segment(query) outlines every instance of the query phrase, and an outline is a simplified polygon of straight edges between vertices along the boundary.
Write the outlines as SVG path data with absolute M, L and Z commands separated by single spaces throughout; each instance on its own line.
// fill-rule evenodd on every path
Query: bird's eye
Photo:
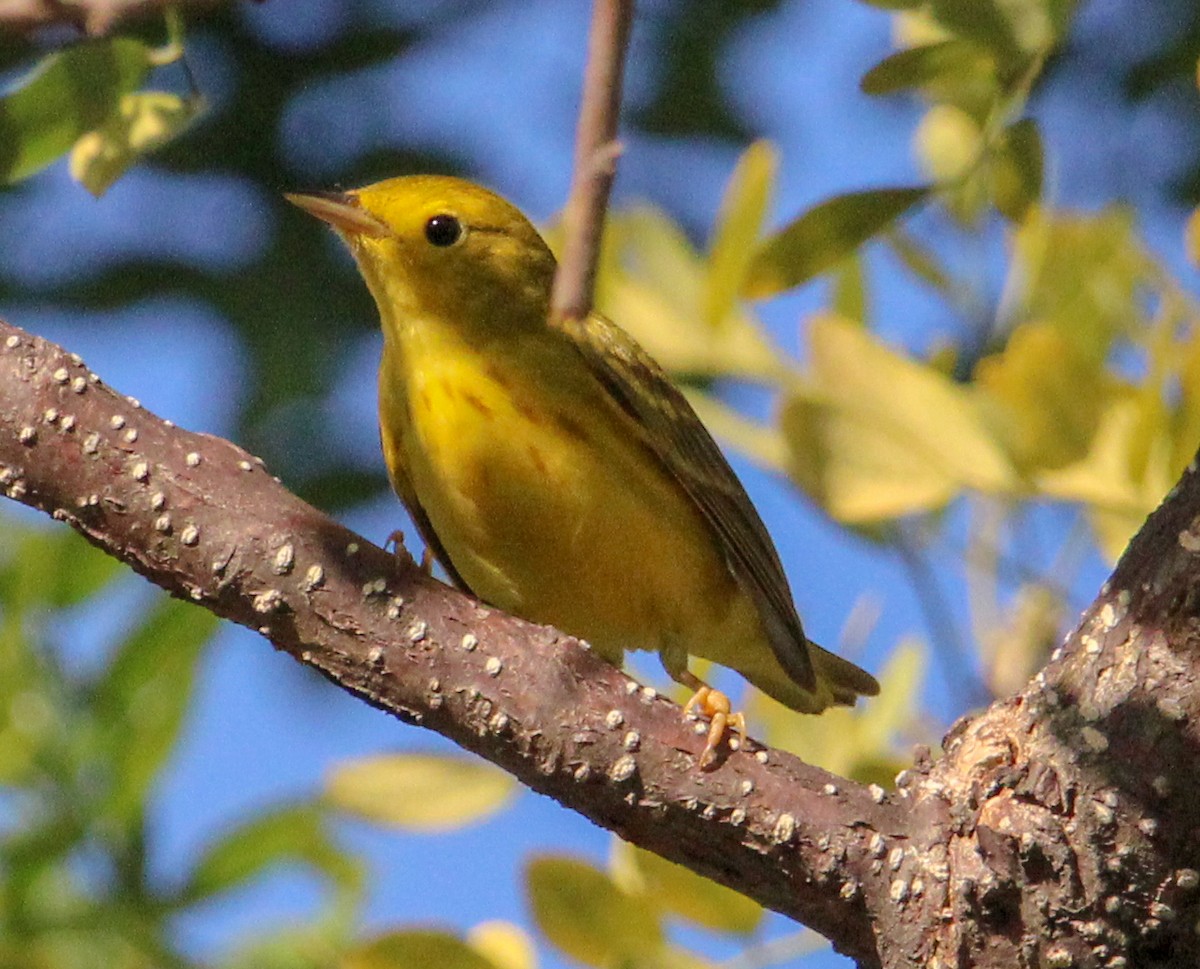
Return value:
M 425 236 L 432 245 L 440 247 L 450 247 L 462 239 L 464 235 L 464 227 L 457 217 L 447 214 L 440 214 L 432 217 L 425 223 Z

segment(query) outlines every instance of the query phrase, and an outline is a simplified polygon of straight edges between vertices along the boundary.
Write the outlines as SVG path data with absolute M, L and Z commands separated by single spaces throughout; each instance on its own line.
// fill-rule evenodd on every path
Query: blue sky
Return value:
M 170 294 L 126 309 L 66 313 L 53 306 L 53 286 L 149 249 L 217 273 L 256 258 L 281 229 L 260 190 L 228 174 L 172 175 L 150 163 L 133 171 L 98 202 L 71 181 L 61 163 L 0 204 L 0 274 L 46 292 L 44 302 L 0 307 L 7 319 L 77 350 L 104 379 L 159 414 L 192 429 L 229 435 L 244 394 L 244 353 L 231 326 L 212 310 Z M 554 215 L 567 190 L 587 5 L 552 0 L 502 2 L 390 63 L 315 85 L 295 100 L 274 137 L 294 167 L 295 188 L 337 183 L 353 159 L 381 145 L 439 149 L 541 221 Z M 152 830 L 156 870 L 168 880 L 203 843 L 247 810 L 314 793 L 325 770 L 346 757 L 380 750 L 445 747 L 438 737 L 401 725 L 330 687 L 244 629 L 225 627 L 208 657 L 183 743 L 159 790 Z M 875 100 L 858 93 L 858 77 L 891 49 L 888 17 L 853 0 L 807 0 L 750 22 L 722 59 L 722 82 L 749 129 L 776 142 L 783 155 L 775 223 L 837 191 L 919 180 L 909 143 L 920 107 L 905 99 Z M 521 862 L 532 851 L 565 850 L 604 860 L 610 836 L 543 798 L 526 794 L 504 815 L 452 835 L 421 839 L 347 825 L 340 835 L 367 858 L 376 877 L 368 913 L 371 926 L 434 921 L 464 928 L 493 917 L 527 922 L 519 883 Z M 1034 106 L 1047 135 L 1050 197 L 1059 204 L 1094 208 L 1117 197 L 1138 203 L 1149 242 L 1187 281 L 1180 239 L 1182 210 L 1156 206 L 1178 119 L 1169 101 L 1135 111 L 1114 105 L 1115 91 L 1053 83 Z M 863 595 L 878 600 L 883 618 L 868 644 L 866 664 L 876 669 L 901 635 L 922 630 L 920 612 L 896 562 L 833 527 L 786 487 L 734 458 L 785 559 L 807 627 L 817 639 L 835 643 L 845 617 Z M 739 146 L 629 134 L 613 203 L 651 199 L 694 229 L 709 226 Z M 312 911 L 315 885 L 301 875 L 281 874 L 188 920 L 179 930 L 190 951 L 212 955 L 235 937 Z M 349 16 L 401 21 L 435 12 L 439 4 L 298 0 L 237 6 L 270 46 L 311 51 L 329 40 Z M 380 340 L 374 336 L 338 349 L 339 376 L 331 400 L 351 429 L 341 446 L 365 461 L 377 461 L 373 375 Z M 891 340 L 920 349 L 955 332 L 943 309 L 879 260 L 871 265 L 880 287 L 878 330 Z M 1090 59 L 1129 60 L 1153 46 L 1156 24 L 1143 19 L 1139 33 L 1123 29 L 1130 3 L 1094 0 L 1079 18 L 1073 56 L 1086 73 Z M 825 298 L 820 283 L 763 307 L 763 316 L 784 348 L 799 352 L 798 321 Z M 218 117 L 230 80 L 219 40 L 198 35 L 191 49 L 195 72 Z M 630 102 L 646 96 L 656 3 L 645 3 L 635 33 L 628 81 Z M 345 516 L 346 523 L 379 543 L 404 521 L 399 503 L 387 495 Z M 79 653 L 96 650 L 150 592 L 130 576 L 118 607 L 98 618 Z M 929 677 L 928 707 L 945 723 L 958 712 L 934 668 Z M 829 954 L 805 965 L 846 965 Z M 1098 586 L 1104 571 L 1097 561 L 1088 571 Z M 947 595 L 961 601 L 964 591 L 950 583 Z M 776 919 L 772 934 L 792 930 Z

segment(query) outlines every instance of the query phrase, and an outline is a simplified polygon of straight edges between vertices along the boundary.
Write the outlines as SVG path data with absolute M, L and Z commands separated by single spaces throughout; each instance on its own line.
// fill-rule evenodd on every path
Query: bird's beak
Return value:
M 332 192 L 315 193 L 285 193 L 284 197 L 293 204 L 344 233 L 353 236 L 384 237 L 393 234 L 385 224 L 363 209 L 356 195 L 352 193 Z

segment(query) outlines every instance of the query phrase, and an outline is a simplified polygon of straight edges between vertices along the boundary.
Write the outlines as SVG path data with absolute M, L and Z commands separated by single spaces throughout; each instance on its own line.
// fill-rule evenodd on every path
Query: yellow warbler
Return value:
M 556 260 L 534 227 L 513 205 L 477 185 L 450 177 L 416 176 L 391 179 L 351 192 L 287 196 L 290 201 L 333 226 L 348 245 L 378 306 L 385 340 L 378 385 L 382 447 L 392 483 L 432 552 L 459 587 L 504 610 L 586 639 L 602 657 L 619 666 L 627 649 L 656 650 L 669 676 L 697 692 L 693 700 L 714 721 L 701 763 L 708 764 L 728 722 L 745 727 L 724 698 L 687 670 L 689 653 L 733 669 L 778 701 L 799 712 L 813 713 L 878 692 L 878 683 L 863 670 L 807 641 L 772 540 L 737 478 L 686 400 L 630 336 L 599 314 L 580 321 L 554 322 L 547 313 Z

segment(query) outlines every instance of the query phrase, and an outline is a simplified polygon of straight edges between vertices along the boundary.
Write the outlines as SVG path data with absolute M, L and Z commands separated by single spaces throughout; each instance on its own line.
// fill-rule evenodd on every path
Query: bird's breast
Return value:
M 618 662 L 623 649 L 654 649 L 698 635 L 701 626 L 720 626 L 739 592 L 699 512 L 582 364 L 573 374 L 569 357 L 550 372 L 542 358 L 488 356 L 469 347 L 443 345 L 406 358 L 396 380 L 403 383 L 402 394 L 380 394 L 385 445 L 390 432 L 408 481 L 458 572 L 478 596 L 506 610 L 586 638 L 608 658 Z

